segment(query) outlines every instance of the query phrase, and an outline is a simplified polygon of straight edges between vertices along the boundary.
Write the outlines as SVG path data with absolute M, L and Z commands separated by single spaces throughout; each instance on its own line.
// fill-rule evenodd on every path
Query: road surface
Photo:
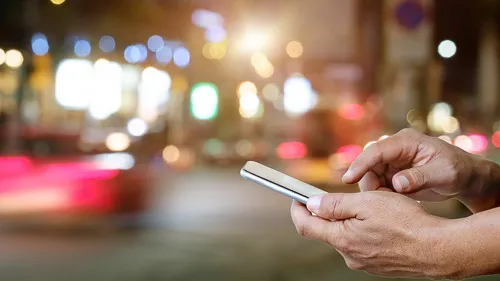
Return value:
M 297 235 L 289 217 L 290 200 L 240 178 L 237 169 L 198 169 L 185 174 L 165 174 L 159 179 L 152 198 L 152 209 L 146 219 L 150 227 L 135 232 L 83 233 L 74 234 L 35 231 L 25 232 L 3 232 L 0 236 L 0 280 L 30 281 L 57 280 L 77 281 L 144 280 L 218 280 L 253 280 L 264 281 L 297 280 L 376 281 L 384 279 L 349 270 L 344 264 L 340 256 L 328 246 L 318 242 L 304 240 Z M 484 278 L 476 280 L 497 280 Z

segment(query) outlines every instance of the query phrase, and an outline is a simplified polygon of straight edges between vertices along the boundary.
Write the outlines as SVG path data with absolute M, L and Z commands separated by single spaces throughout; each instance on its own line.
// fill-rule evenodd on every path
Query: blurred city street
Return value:
M 0 238 L 0 280 L 95 280 L 260 280 L 351 280 L 372 281 L 385 279 L 349 270 L 339 255 L 327 245 L 303 239 L 297 235 L 289 217 L 289 199 L 240 178 L 237 169 L 212 168 L 196 170 L 188 174 L 163 174 L 152 198 L 155 207 L 148 216 L 149 226 L 141 230 L 104 232 L 72 233 L 44 231 L 16 232 L 3 231 Z M 476 280 L 496 280 L 485 278 Z

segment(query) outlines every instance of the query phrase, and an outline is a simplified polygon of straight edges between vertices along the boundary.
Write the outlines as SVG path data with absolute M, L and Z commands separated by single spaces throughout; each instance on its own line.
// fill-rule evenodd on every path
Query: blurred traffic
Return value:
M 148 276 L 168 280 L 226 279 L 231 280 L 326 280 L 338 276 L 339 280 L 380 280 L 374 277 L 348 272 L 334 253 L 295 237 L 288 216 L 289 200 L 240 179 L 237 170 L 248 160 L 261 162 L 330 192 L 357 192 L 357 187 L 342 185 L 341 176 L 360 153 L 370 145 L 408 126 L 468 151 L 500 162 L 499 68 L 498 35 L 500 12 L 494 1 L 440 0 L 361 0 L 191 1 L 4 0 L 0 5 L 0 195 L 1 240 L 37 241 L 5 250 L 37 263 L 33 249 L 56 243 L 64 229 L 83 234 L 82 229 L 92 230 L 88 243 L 91 259 L 76 245 L 82 240 L 64 237 L 63 242 L 78 259 L 70 268 L 80 265 L 99 270 L 92 280 L 138 280 Z M 206 274 L 191 278 L 188 270 L 177 276 L 138 263 L 133 275 L 127 276 L 127 270 L 106 269 L 91 260 L 100 254 L 114 255 L 134 242 L 139 258 L 162 258 L 163 265 L 173 264 L 203 268 L 205 262 L 194 256 L 191 242 L 201 246 L 207 256 L 218 250 L 230 253 L 205 269 Z M 451 201 L 426 205 L 435 214 L 451 217 L 468 215 L 459 202 Z M 314 268 L 315 260 L 324 273 L 313 279 L 301 268 L 296 275 L 286 271 L 304 263 Z M 36 273 L 24 275 L 13 266 L 1 277 L 17 276 L 13 280 L 39 280 Z M 237 265 L 256 264 L 256 273 L 229 269 L 233 258 Z M 126 260 L 114 259 L 115 267 L 127 268 L 136 253 L 128 252 Z M 167 258 L 158 250 L 168 252 L 177 245 L 181 249 Z M 119 230 L 104 238 L 96 234 L 102 230 Z M 308 248 L 307 257 L 295 260 L 296 253 Z M 46 273 L 46 280 L 62 279 L 57 273 Z M 157 250 L 141 246 L 160 241 Z M 6 259 L 2 267 L 19 261 Z M 267 254 L 270 264 L 259 263 Z M 105 250 L 92 245 L 113 245 Z M 45 230 L 53 231 L 47 236 L 38 235 Z M 124 232 L 132 227 L 140 234 Z M 57 256 L 51 266 L 64 260 Z M 267 251 L 263 245 L 278 245 Z

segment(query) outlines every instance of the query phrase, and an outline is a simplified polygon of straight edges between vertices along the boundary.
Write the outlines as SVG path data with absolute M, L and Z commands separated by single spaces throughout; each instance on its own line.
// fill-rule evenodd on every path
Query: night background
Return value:
M 500 98 L 499 59 L 500 1 L 494 0 L 201 0 L 0 0 L 0 253 L 0 280 L 386 280 L 348 269 L 341 256 L 327 245 L 301 239 L 296 233 L 289 216 L 289 199 L 241 178 L 238 170 L 249 160 L 259 161 L 329 192 L 358 192 L 357 186 L 344 186 L 339 179 L 348 166 L 368 145 L 408 127 L 442 139 L 472 153 L 500 162 Z M 456 200 L 426 205 L 430 213 L 456 219 L 470 214 Z M 489 277 L 474 280 L 497 280 Z

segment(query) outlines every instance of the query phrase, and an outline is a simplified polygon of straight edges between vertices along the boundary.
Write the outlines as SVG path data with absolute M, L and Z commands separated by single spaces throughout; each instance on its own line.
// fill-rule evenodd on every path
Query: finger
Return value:
M 394 175 L 392 179 L 393 186 L 396 191 L 400 193 L 414 193 L 425 189 L 430 186 L 435 186 L 440 184 L 439 180 L 433 180 L 436 178 L 435 174 L 441 172 L 441 169 L 432 164 L 428 164 L 420 167 L 415 167 L 401 171 Z
M 329 242 L 329 236 L 333 234 L 332 231 L 332 222 L 328 221 L 316 216 L 313 216 L 304 205 L 294 200 L 291 207 L 291 212 L 292 220 L 295 226 L 297 231 L 300 235 L 308 238 L 325 242 Z
M 358 184 L 361 192 L 378 190 L 377 189 L 381 186 L 382 183 L 380 181 L 379 177 L 376 173 L 372 171 L 368 171 L 359 182 Z
M 420 136 L 416 133 L 404 131 L 400 133 L 371 145 L 354 161 L 342 179 L 344 183 L 351 184 L 359 181 L 368 171 L 373 170 L 374 167 L 381 164 L 404 160 L 411 161 L 414 157 L 417 151 L 418 145 L 418 139 Z
M 314 196 L 308 199 L 307 204 L 307 208 L 321 218 L 331 220 L 344 220 L 353 218 L 364 219 L 361 212 L 364 207 L 362 200 L 362 193 L 345 194 L 335 193 L 331 193 L 329 194 Z

